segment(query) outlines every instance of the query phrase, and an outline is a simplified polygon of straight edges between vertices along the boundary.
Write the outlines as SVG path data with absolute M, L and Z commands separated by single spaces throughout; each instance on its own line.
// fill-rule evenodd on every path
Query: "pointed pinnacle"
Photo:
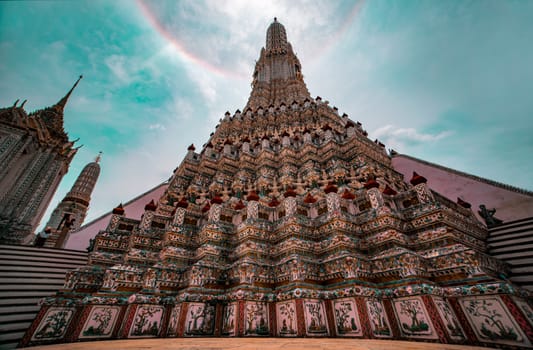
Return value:
M 71 94 L 78 84 L 79 82 L 83 77 L 81 74 L 78 79 L 72 87 L 68 92 L 56 105 L 56 107 L 60 108 L 62 111 L 66 105 Z

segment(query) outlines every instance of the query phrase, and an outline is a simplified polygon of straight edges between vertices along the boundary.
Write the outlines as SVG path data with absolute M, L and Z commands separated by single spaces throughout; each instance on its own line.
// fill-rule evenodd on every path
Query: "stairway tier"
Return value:
M 66 273 L 87 263 L 87 253 L 76 251 L 22 246 L 0 245 L 0 349 L 11 349 L 15 348 L 41 307 L 37 305 L 42 298 L 52 296 L 63 286 Z
M 490 254 L 495 257 L 504 261 L 510 265 L 510 280 L 514 283 L 527 289 L 533 291 L 533 218 L 528 218 L 506 223 L 489 230 L 489 236 L 487 240 Z

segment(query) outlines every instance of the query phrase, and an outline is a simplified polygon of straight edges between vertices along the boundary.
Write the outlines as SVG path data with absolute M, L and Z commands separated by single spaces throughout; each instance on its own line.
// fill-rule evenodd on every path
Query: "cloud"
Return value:
M 434 143 L 448 137 L 454 133 L 451 131 L 444 131 L 434 134 L 421 132 L 413 128 L 398 128 L 393 125 L 388 124 L 370 133 L 372 137 L 374 137 L 385 143 L 387 147 L 402 151 L 417 145 L 420 144 Z
M 265 41 L 265 30 L 275 16 L 286 26 L 289 41 L 299 43 L 295 51 L 311 59 L 334 39 L 336 35 L 343 27 L 356 3 L 352 1 L 341 1 L 333 2 L 324 0 L 314 1 L 311 7 L 307 0 L 277 1 L 265 2 L 257 1 L 229 0 L 225 1 L 203 0 L 198 1 L 181 1 L 178 6 L 175 1 L 142 1 L 142 7 L 149 11 L 166 33 L 186 51 L 189 55 L 214 67 L 221 68 L 228 73 L 246 79 L 250 76 L 251 67 Z M 198 25 L 197 18 L 202 18 L 202 24 Z M 305 16 L 301 14 L 305 7 Z M 311 34 L 314 40 L 308 40 Z
M 163 125 L 159 123 L 155 123 L 157 124 L 153 124 L 149 125 L 149 130 L 158 130 L 162 131 L 166 130 L 166 127 Z
M 127 83 L 131 81 L 132 78 L 131 73 L 127 67 L 126 60 L 127 62 L 127 57 L 119 55 L 111 55 L 105 59 L 105 63 L 115 77 L 116 78 L 123 83 Z

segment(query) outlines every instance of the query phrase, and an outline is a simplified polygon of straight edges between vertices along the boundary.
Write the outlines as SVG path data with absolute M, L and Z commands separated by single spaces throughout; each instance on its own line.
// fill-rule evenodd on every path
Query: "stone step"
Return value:
M 64 259 L 63 257 L 59 257 L 55 256 L 56 257 L 31 257 L 31 260 L 37 265 L 46 265 L 42 263 L 46 263 L 50 262 L 57 263 L 62 263 L 68 266 L 76 267 L 85 265 L 86 261 L 78 259 Z M 0 254 L 2 257 L 2 259 L 6 259 L 11 261 L 13 263 L 20 260 L 23 261 L 27 261 L 30 257 L 26 256 L 15 255 L 9 254 Z
M 0 300 L 7 299 L 23 298 L 30 297 L 37 297 L 41 298 L 53 294 L 48 291 L 43 291 L 33 290 L 29 291 L 13 290 L 10 290 L 6 291 L 0 291 Z
M 40 308 L 38 304 L 42 298 L 53 295 L 63 286 L 66 273 L 75 268 L 85 266 L 87 262 L 87 253 L 83 252 L 50 248 L 0 245 L 0 349 L 14 349 L 35 317 Z
M 57 279 L 64 280 L 65 276 L 65 272 L 53 273 L 26 271 L 22 273 L 18 271 L 0 271 L 0 280 L 4 281 L 4 278 L 8 279 L 12 278 L 23 279 L 31 278 L 48 279 Z
M 508 239 L 494 242 L 489 242 L 488 246 L 489 250 L 499 247 L 522 245 L 523 244 L 533 243 L 533 232 L 530 236 L 521 238 Z
M 25 332 L 26 331 L 20 331 L 18 332 L 8 332 L 0 336 L 0 341 L 4 342 L 6 341 L 10 341 L 19 340 L 24 336 Z
M 6 267 L 8 268 L 16 266 L 22 268 L 26 267 L 28 269 L 33 269 L 37 267 L 34 261 L 27 260 L 19 261 L 12 261 L 0 260 L 0 269 Z M 71 270 L 75 268 L 85 266 L 86 263 L 80 264 L 75 264 L 71 263 L 69 264 L 61 263 L 47 262 L 41 264 L 45 266 L 52 268 L 60 268 L 68 270 Z
M 11 314 L 32 312 L 35 313 L 39 312 L 40 306 L 36 304 L 34 305 L 26 305 L 6 306 L 0 307 L 0 323 L 1 321 L 1 316 L 7 314 L 11 315 Z
M 9 341 L 3 342 L 0 338 L 0 350 L 11 350 L 16 348 L 17 347 L 20 340 L 18 341 Z M 24 335 L 25 334 L 21 335 L 24 336 Z
M 520 251 L 522 252 L 505 253 L 497 254 L 491 253 L 490 255 L 498 259 L 503 260 L 507 262 L 509 260 L 516 259 L 531 258 L 533 257 L 530 251 Z
M 526 266 L 533 266 L 533 257 L 529 257 L 531 258 L 517 259 L 510 259 L 506 261 L 511 267 Z
M 499 231 L 505 229 L 510 226 L 518 226 L 530 223 L 533 223 L 533 217 L 528 217 L 526 218 L 520 219 L 512 221 L 505 222 L 504 224 L 500 225 L 490 229 L 492 231 Z
M 528 265 L 530 266 L 519 267 L 515 267 L 511 268 L 511 271 L 513 275 L 518 274 L 525 274 L 530 273 L 528 274 L 533 274 L 533 265 Z
M 530 222 L 526 222 L 515 224 L 502 225 L 502 226 L 495 228 L 489 229 L 489 234 L 492 236 L 504 235 L 510 232 L 514 232 L 533 228 L 533 221 L 528 221 Z
M 510 279 L 512 282 L 520 284 L 525 283 L 529 284 L 533 284 L 533 275 L 525 275 L 523 276 L 512 276 Z
M 19 305 L 36 305 L 42 297 L 32 295 L 31 297 L 19 298 L 6 298 L 0 299 L 0 308 L 4 306 Z
M 43 252 L 39 250 L 31 251 L 24 251 L 12 250 L 0 249 L 0 255 L 11 255 L 16 258 L 21 259 L 30 257 L 32 258 L 36 257 L 43 258 L 61 258 L 67 260 L 79 261 L 83 261 L 87 259 L 87 255 L 84 256 L 80 255 L 62 254 L 59 252 Z
M 501 253 L 512 252 L 517 252 L 526 250 L 530 251 L 533 250 L 533 243 L 531 244 L 521 244 L 517 246 L 503 247 L 504 248 L 491 249 L 489 253 L 492 255 L 496 255 Z
M 5 282 L 7 284 L 0 284 L 0 292 L 3 291 L 51 291 L 52 295 L 56 291 L 63 286 L 63 280 L 60 281 L 56 280 L 49 280 L 48 283 L 45 280 L 44 283 L 38 284 L 33 281 L 27 281 L 27 283 L 21 283 L 20 281 L 16 281 L 19 283 L 14 283 L 13 281 Z
M 1 278 L 2 284 L 10 286 L 14 289 L 18 287 L 29 286 L 33 285 L 35 289 L 40 289 L 49 286 L 54 288 L 58 288 L 58 286 L 62 286 L 65 280 L 64 278 L 27 278 L 23 276 L 18 277 L 20 278 Z M 7 290 L 2 288 L 0 286 L 0 290 Z
M 533 292 L 533 284 L 522 284 L 519 286 L 525 289 Z
M 7 324 L 0 324 L 0 333 L 8 332 L 21 331 L 25 331 L 31 324 L 31 322 L 11 322 Z
M 64 276 L 68 271 L 73 270 L 69 267 L 65 267 L 61 268 L 56 267 L 42 266 L 35 267 L 29 266 L 14 266 L 0 265 L 0 275 L 6 272 L 11 272 L 20 274 L 23 273 L 58 273 Z
M 15 349 L 18 345 L 18 341 L 14 342 L 10 341 L 2 342 L 1 337 L 0 339 L 0 350 L 10 350 Z
M 30 323 L 35 318 L 37 311 L 32 312 L 22 313 L 23 312 L 18 312 L 15 314 L 10 314 L 0 315 L 0 324 L 15 322 L 29 321 Z
M 505 225 L 497 229 L 489 229 L 489 237 L 495 237 L 504 236 L 515 232 L 532 231 L 533 229 L 533 222 L 529 222 L 527 223 L 512 225 Z
M 9 245 L 0 245 L 0 250 L 17 251 L 21 252 L 42 253 L 52 253 L 57 254 L 74 256 L 87 257 L 88 253 L 83 251 L 74 250 L 66 249 L 48 248 L 40 247 L 27 246 Z
M 519 232 L 515 231 L 506 235 L 498 236 L 492 237 L 494 236 L 489 236 L 487 240 L 488 243 L 498 242 L 516 238 L 529 237 L 533 240 L 533 230 L 524 230 L 526 231 L 521 231 Z

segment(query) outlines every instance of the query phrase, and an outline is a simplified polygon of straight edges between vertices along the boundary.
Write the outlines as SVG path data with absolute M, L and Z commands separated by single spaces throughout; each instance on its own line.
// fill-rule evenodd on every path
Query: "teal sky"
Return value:
M 403 0 L 393 1 L 243 1 L 127 1 L 32 1 L 0 2 L 0 106 L 12 105 L 16 99 L 28 99 L 25 110 L 30 111 L 52 105 L 62 97 L 80 74 L 85 75 L 65 109 L 65 128 L 71 139 L 80 138 L 81 148 L 63 181 L 45 218 L 66 193 L 85 164 L 91 161 L 100 150 L 104 152 L 101 176 L 94 192 L 88 221 L 167 179 L 183 157 L 189 144 L 202 145 L 225 112 L 243 108 L 249 95 L 252 69 L 265 39 L 266 29 L 275 16 L 285 25 L 289 39 L 302 64 L 306 82 L 312 95 L 319 95 L 363 125 L 373 139 L 377 138 L 397 151 L 490 179 L 533 190 L 533 64 L 533 1 L 426 1 Z

